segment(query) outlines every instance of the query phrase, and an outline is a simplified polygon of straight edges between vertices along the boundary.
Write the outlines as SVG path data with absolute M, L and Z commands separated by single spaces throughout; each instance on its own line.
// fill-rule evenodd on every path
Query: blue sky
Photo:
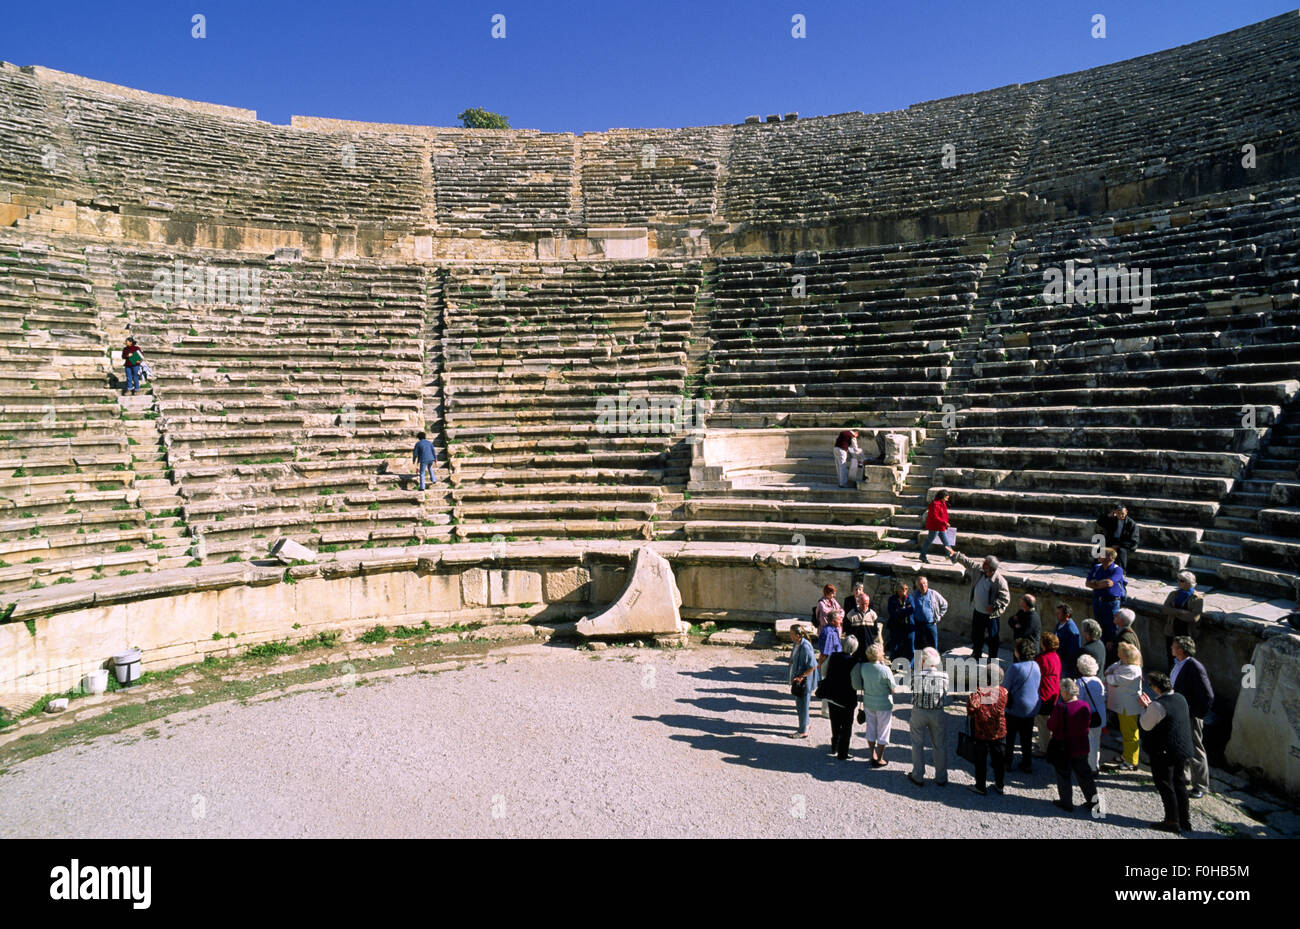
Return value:
M 19 65 L 38 64 L 155 92 L 255 109 L 261 118 L 282 124 L 293 114 L 416 124 L 455 125 L 458 112 L 475 105 L 506 114 L 514 127 L 579 132 L 619 127 L 669 127 L 740 122 L 747 115 L 797 111 L 803 116 L 896 109 L 925 100 L 1053 76 L 1184 44 L 1296 9 L 1293 4 L 1255 0 L 1139 0 L 942 2 L 679 0 L 573 0 L 461 0 L 457 2 L 218 0 L 142 3 L 121 0 L 36 3 L 0 0 L 0 58 Z M 206 15 L 207 38 L 191 38 L 191 15 Z M 1095 13 L 1106 15 L 1106 39 L 1090 36 Z M 491 38 L 491 17 L 505 15 L 506 38 Z M 793 14 L 806 17 L 806 39 L 791 37 Z

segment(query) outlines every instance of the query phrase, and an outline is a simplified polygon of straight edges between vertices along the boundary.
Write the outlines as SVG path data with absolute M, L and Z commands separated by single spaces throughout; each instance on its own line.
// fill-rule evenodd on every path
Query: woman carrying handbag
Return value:
M 957 753 L 974 764 L 976 783 L 968 789 L 982 796 L 987 794 L 986 769 L 987 760 L 991 757 L 994 777 L 993 791 L 1003 795 L 1006 761 L 1002 742 L 1007 736 L 1006 710 L 1009 697 L 1008 691 L 1001 685 L 1003 674 L 1000 666 L 994 662 L 988 666 L 988 684 L 977 688 L 968 698 L 966 707 L 969 733 L 959 733 Z
M 788 677 L 792 695 L 795 699 L 798 716 L 798 730 L 790 734 L 790 738 L 807 739 L 808 729 L 812 695 L 818 684 L 819 680 L 816 660 L 812 645 L 806 636 L 804 628 L 801 624 L 795 624 L 790 631 L 792 641 L 794 645 L 790 661 Z

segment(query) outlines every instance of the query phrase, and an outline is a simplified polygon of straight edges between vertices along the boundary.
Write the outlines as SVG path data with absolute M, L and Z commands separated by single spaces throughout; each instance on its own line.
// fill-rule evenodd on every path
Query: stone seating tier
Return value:
M 294 533 L 306 544 L 367 546 L 447 537 L 444 494 L 435 491 L 417 497 L 410 457 L 415 431 L 441 425 L 439 404 L 426 402 L 428 294 L 437 288 L 426 269 L 370 261 L 274 263 L 195 251 L 176 256 L 146 249 L 112 248 L 108 256 L 118 293 L 135 320 L 134 329 L 156 371 L 154 383 L 169 464 L 180 486 L 185 520 L 202 541 L 196 553 L 208 561 L 259 555 L 280 535 Z M 169 268 L 178 256 L 186 265 L 258 272 L 260 289 L 255 305 L 204 304 L 176 306 L 153 295 L 154 271 Z M 438 466 L 445 480 L 445 459 Z
M 1181 47 L 1080 72 L 917 104 L 902 110 L 728 126 L 574 134 L 381 125 L 296 117 L 288 128 L 257 121 L 254 113 L 155 96 L 38 68 L 0 67 L 0 189 L 27 202 L 0 201 L 0 216 L 20 216 L 43 203 L 64 202 L 132 223 L 270 225 L 300 235 L 309 249 L 321 230 L 378 235 L 364 247 L 412 249 L 412 236 L 538 241 L 604 227 L 665 226 L 658 243 L 687 250 L 697 235 L 743 252 L 769 231 L 832 241 L 918 239 L 928 232 L 1005 226 L 1165 201 L 1192 191 L 1230 190 L 1254 180 L 1291 176 L 1300 162 L 1300 111 L 1291 82 L 1277 80 L 1270 63 L 1286 60 L 1300 37 L 1300 24 L 1288 14 Z M 1255 140 L 1258 166 L 1242 169 L 1237 140 Z M 1106 114 L 1095 131 L 1080 132 L 1078 113 Z
M 444 284 L 443 370 L 446 429 L 454 492 L 473 494 L 456 500 L 457 537 L 606 537 L 623 531 L 646 538 L 661 508 L 661 486 L 673 465 L 673 435 L 604 431 L 598 420 L 601 398 L 628 396 L 680 400 L 685 390 L 688 340 L 701 273 L 700 264 L 628 261 L 597 265 L 512 265 L 505 271 L 472 265 L 450 269 Z M 568 489 L 554 499 L 534 495 L 557 483 Z

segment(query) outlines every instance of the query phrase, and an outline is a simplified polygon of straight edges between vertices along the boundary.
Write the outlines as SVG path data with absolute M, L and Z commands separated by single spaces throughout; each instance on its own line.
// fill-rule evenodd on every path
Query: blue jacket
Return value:
M 815 691 L 819 681 L 819 674 L 816 668 L 814 651 L 811 641 L 806 637 L 800 640 L 800 644 L 793 649 L 790 662 L 788 679 L 791 683 L 795 677 L 811 670 L 807 679 L 808 691 L 810 695 Z
M 1058 624 L 1054 630 L 1059 640 L 1058 652 L 1062 663 L 1062 676 L 1072 678 L 1078 676 L 1076 662 L 1082 650 L 1081 635 L 1074 621 L 1070 618 L 1065 625 Z
M 1039 701 L 1040 670 L 1035 661 L 1020 661 L 1012 664 L 1008 669 L 1002 683 L 1008 694 L 1007 715 L 1021 718 L 1034 717 Z
M 432 442 L 427 439 L 423 439 L 416 442 L 413 452 L 413 460 L 422 463 L 431 463 L 436 461 L 436 454 Z
M 914 590 L 909 593 L 908 600 L 912 607 L 913 629 L 913 644 L 915 651 L 929 647 L 938 648 L 938 632 L 937 627 L 938 619 L 935 614 L 933 598 L 931 596 L 932 591 L 928 591 L 924 594 Z
M 823 655 L 828 655 L 842 651 L 842 642 L 838 629 L 830 624 L 823 627 L 817 638 L 817 651 Z

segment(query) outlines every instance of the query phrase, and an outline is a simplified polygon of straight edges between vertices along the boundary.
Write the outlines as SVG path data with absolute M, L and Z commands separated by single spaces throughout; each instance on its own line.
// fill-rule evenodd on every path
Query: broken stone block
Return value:
M 651 548 L 643 547 L 636 552 L 626 585 L 616 600 L 604 610 L 577 623 L 577 631 L 584 636 L 619 636 L 686 633 L 690 627 L 680 617 L 681 597 L 669 562 Z
M 1243 766 L 1248 773 L 1266 780 L 1293 797 L 1300 797 L 1300 635 L 1286 634 L 1267 638 L 1256 646 L 1249 666 L 1253 671 L 1255 687 L 1243 687 L 1238 697 L 1233 716 L 1231 738 L 1226 749 L 1226 757 L 1231 764 Z
M 316 553 L 303 545 L 287 538 L 281 538 L 272 545 L 269 552 L 270 556 L 278 560 L 283 564 L 289 565 L 296 561 L 316 562 Z

